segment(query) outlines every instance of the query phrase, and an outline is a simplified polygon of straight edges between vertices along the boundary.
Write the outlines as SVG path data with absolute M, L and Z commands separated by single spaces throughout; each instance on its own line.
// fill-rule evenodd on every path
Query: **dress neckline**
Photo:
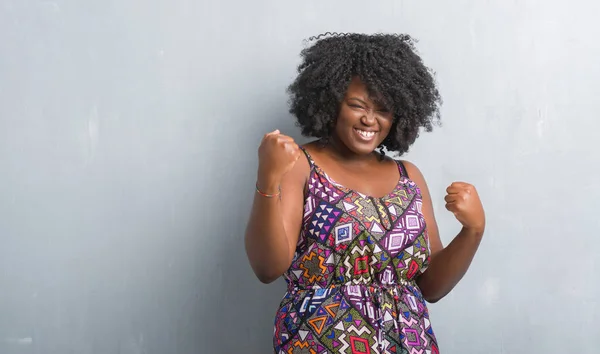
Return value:
M 325 178 L 331 183 L 338 188 L 346 193 L 354 193 L 365 199 L 376 199 L 380 200 L 387 199 L 395 197 L 397 192 L 401 186 L 403 179 L 404 175 L 402 166 L 399 160 L 392 160 L 395 162 L 398 170 L 399 177 L 397 182 L 391 191 L 382 196 L 378 197 L 363 193 L 355 189 L 350 188 L 336 181 L 327 174 L 320 166 L 315 163 L 310 154 L 304 147 L 300 147 L 307 157 L 312 170 L 313 168 L 316 173 L 321 175 Z

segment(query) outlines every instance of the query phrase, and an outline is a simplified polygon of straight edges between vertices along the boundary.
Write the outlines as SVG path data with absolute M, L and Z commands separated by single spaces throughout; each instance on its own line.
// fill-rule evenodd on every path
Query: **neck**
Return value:
M 368 154 L 357 154 L 349 149 L 348 149 L 346 145 L 334 137 L 331 137 L 328 141 L 324 142 L 323 146 L 326 151 L 330 153 L 330 156 L 336 160 L 355 163 L 359 164 L 367 162 L 372 162 L 374 158 L 380 159 L 381 155 L 374 151 Z

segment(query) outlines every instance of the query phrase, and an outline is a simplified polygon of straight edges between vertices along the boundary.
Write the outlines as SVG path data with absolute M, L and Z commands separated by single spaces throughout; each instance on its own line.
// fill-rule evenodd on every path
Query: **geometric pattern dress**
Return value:
M 415 278 L 425 270 L 430 259 L 429 243 L 422 211 L 422 198 L 417 185 L 410 180 L 402 163 L 397 161 L 400 177 L 395 189 L 383 198 L 370 197 L 336 183 L 313 161 L 309 153 L 303 149 L 310 164 L 310 171 L 301 232 L 292 264 L 284 275 L 287 285 L 287 290 L 276 313 L 273 342 L 276 354 L 304 353 L 317 354 L 330 353 L 367 354 L 399 353 L 422 354 L 439 353 L 435 336 L 430 324 L 428 310 Z

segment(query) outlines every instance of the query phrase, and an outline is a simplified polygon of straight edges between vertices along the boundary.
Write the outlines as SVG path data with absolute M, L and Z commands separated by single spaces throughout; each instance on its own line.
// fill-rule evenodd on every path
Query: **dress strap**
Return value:
M 304 152 L 304 153 L 309 163 L 311 169 L 313 169 L 315 165 L 314 161 L 311 156 L 305 148 L 301 146 L 298 147 Z
M 409 178 L 407 171 L 404 164 L 401 160 L 396 160 L 399 170 L 400 176 L 402 177 Z

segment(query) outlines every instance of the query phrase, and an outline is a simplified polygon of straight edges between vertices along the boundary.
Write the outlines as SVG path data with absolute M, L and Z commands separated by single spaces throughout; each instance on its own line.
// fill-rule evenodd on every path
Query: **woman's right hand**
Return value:
M 281 134 L 279 130 L 274 131 L 266 134 L 263 139 L 258 150 L 259 158 L 258 179 L 257 183 L 262 192 L 272 194 L 277 193 L 279 186 L 284 175 L 291 170 L 302 153 L 299 147 L 291 137 Z

